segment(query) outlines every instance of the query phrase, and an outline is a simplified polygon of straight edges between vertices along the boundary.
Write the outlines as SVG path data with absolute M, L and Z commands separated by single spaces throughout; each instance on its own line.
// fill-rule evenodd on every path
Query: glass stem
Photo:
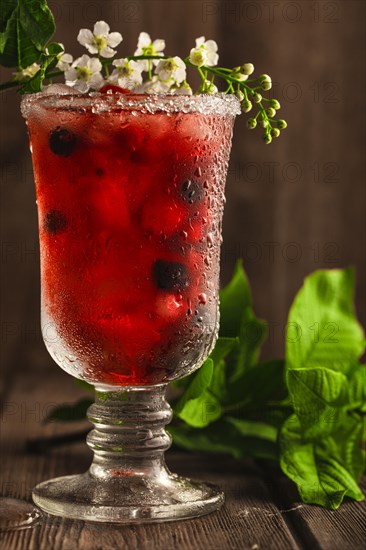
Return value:
M 165 430 L 165 426 L 169 423 L 172 417 L 172 410 L 165 398 L 166 384 L 151 387 L 115 389 L 108 389 L 96 388 L 96 401 L 88 408 L 88 418 L 94 425 L 94 429 L 87 435 L 87 443 L 94 453 L 94 457 L 89 472 L 92 477 L 99 479 L 113 478 L 124 476 L 160 477 L 169 474 L 165 465 L 164 452 L 171 446 L 171 437 Z

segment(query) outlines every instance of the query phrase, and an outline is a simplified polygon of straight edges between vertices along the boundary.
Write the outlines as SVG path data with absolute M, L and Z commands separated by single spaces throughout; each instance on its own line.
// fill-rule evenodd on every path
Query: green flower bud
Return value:
M 269 82 L 271 83 L 272 81 L 270 76 L 266 74 L 262 74 L 259 78 L 258 80 L 262 83 L 265 82 Z
M 253 97 L 253 101 L 256 103 L 260 103 L 262 100 L 262 95 L 258 93 L 255 93 Z
M 269 101 L 270 108 L 271 107 L 275 109 L 275 110 L 279 110 L 281 108 L 280 103 L 275 99 L 273 99 Z
M 272 142 L 272 138 L 270 134 L 267 133 L 263 135 L 263 139 L 266 144 L 270 144 Z
M 241 72 L 241 67 L 239 66 L 237 66 L 233 68 L 232 71 L 233 73 L 237 73 Z
M 269 123 L 267 119 L 261 119 L 260 122 L 259 122 L 262 128 L 266 128 L 267 127 Z
M 248 77 L 240 72 L 234 72 L 234 71 L 230 73 L 230 77 L 235 79 L 241 82 L 244 82 Z
M 278 138 L 280 134 L 280 130 L 277 128 L 272 128 L 271 131 L 271 136 L 275 138 Z
M 277 127 L 280 129 L 285 129 L 287 126 L 287 124 L 285 120 L 281 119 L 280 118 L 277 122 Z
M 271 118 L 275 117 L 276 116 L 276 112 L 274 108 L 270 107 L 271 108 L 268 108 L 266 112 L 267 112 L 267 115 Z
M 237 91 L 235 95 L 236 95 L 236 97 L 240 100 L 238 101 L 243 101 L 245 97 L 244 93 L 243 92 L 239 90 L 240 91 Z
M 252 103 L 248 100 L 244 100 L 242 103 L 242 108 L 245 113 L 247 113 L 251 111 L 252 107 Z
M 272 83 L 267 81 L 265 81 L 261 83 L 261 86 L 262 90 L 267 91 L 271 89 L 272 87 Z
M 254 65 L 251 63 L 245 63 L 247 64 L 243 64 L 240 69 L 243 74 L 246 75 L 251 75 L 254 71 Z
M 247 126 L 249 129 L 253 129 L 256 128 L 257 124 L 257 120 L 254 118 L 249 118 L 247 121 Z

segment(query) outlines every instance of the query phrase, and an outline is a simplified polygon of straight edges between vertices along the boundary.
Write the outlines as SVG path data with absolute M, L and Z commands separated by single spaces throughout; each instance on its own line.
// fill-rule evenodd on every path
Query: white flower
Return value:
M 210 94 L 214 94 L 218 93 L 218 89 L 217 86 L 210 81 L 206 79 L 202 84 L 200 90 L 204 93 Z
M 116 68 L 109 77 L 109 81 L 113 83 L 118 83 L 119 86 L 123 88 L 131 89 L 138 85 L 142 84 L 142 75 L 143 67 L 138 63 L 132 60 L 122 58 L 114 60 L 112 64 L 116 67 Z
M 182 83 L 186 78 L 186 66 L 183 60 L 180 57 L 176 56 L 175 57 L 166 59 L 159 60 L 159 61 L 156 67 L 156 72 L 158 76 L 161 81 L 167 81 L 172 79 L 178 84 Z
M 19 71 L 13 73 L 13 79 L 17 81 L 19 81 L 32 78 L 40 69 L 40 65 L 36 63 L 33 63 L 33 64 Z
M 114 56 L 116 52 L 113 48 L 117 46 L 122 40 L 122 35 L 118 32 L 109 33 L 110 27 L 105 21 L 98 21 L 94 26 L 93 32 L 88 29 L 82 29 L 80 30 L 77 38 L 80 44 L 86 47 L 87 50 L 91 53 L 100 55 L 105 58 L 110 58 Z
M 143 93 L 154 94 L 165 93 L 169 92 L 172 85 L 174 85 L 174 80 L 166 81 L 164 82 L 160 80 L 156 74 L 152 79 L 145 82 L 141 85 L 135 88 L 135 93 Z
M 60 70 L 65 72 L 65 71 L 70 69 L 70 65 L 71 65 L 73 61 L 73 57 L 71 54 L 65 53 L 65 51 L 62 52 L 64 53 L 62 53 L 57 56 L 58 62 L 56 66 Z M 64 50 L 64 46 L 60 42 L 60 46 L 62 46 L 63 50 Z
M 102 64 L 97 58 L 91 58 L 85 54 L 74 61 L 70 69 L 65 72 L 65 80 L 67 85 L 75 88 L 82 92 L 87 92 L 90 88 L 99 89 L 104 82 L 104 80 L 101 74 Z
M 180 85 L 181 86 L 172 89 L 173 93 L 179 95 L 192 95 L 193 93 L 192 89 L 189 84 L 185 81 Z
M 162 39 L 157 39 L 152 41 L 149 34 L 145 32 L 141 32 L 139 36 L 138 41 L 137 48 L 134 54 L 135 56 L 144 55 L 151 55 L 149 56 L 158 55 L 162 55 L 165 48 L 165 41 Z M 139 60 L 138 61 L 146 72 L 148 70 L 149 64 L 149 60 Z M 157 65 L 160 60 L 156 59 L 150 61 L 153 65 Z
M 191 49 L 189 58 L 191 63 L 199 67 L 203 65 L 208 66 L 213 66 L 217 65 L 218 60 L 218 56 L 217 51 L 218 47 L 216 42 L 212 40 L 208 40 L 206 41 L 204 35 L 196 39 L 196 47 Z

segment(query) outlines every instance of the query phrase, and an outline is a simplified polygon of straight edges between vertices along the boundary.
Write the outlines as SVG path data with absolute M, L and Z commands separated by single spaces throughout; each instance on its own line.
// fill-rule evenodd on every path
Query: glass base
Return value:
M 126 471 L 104 480 L 94 478 L 89 472 L 84 474 L 61 477 L 44 482 L 35 487 L 33 491 L 33 499 L 36 505 L 49 514 L 77 519 L 100 522 L 137 523 L 171 521 L 197 517 L 214 511 L 221 507 L 224 501 L 224 494 L 213 486 L 209 484 L 194 481 L 169 473 L 164 467 L 164 473 L 155 478 L 140 476 L 128 476 Z

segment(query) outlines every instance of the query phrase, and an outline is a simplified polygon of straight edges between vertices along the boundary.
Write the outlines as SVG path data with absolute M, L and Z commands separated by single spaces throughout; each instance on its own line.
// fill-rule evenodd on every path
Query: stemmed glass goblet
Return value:
M 58 365 L 73 376 L 95 385 L 96 399 L 87 416 L 94 425 L 86 440 L 95 455 L 87 473 L 51 479 L 37 486 L 33 493 L 34 502 L 46 512 L 56 515 L 98 521 L 128 522 L 161 521 L 200 516 L 216 509 L 223 503 L 223 494 L 213 486 L 183 478 L 168 472 L 163 455 L 172 442 L 164 427 L 171 420 L 171 410 L 165 398 L 166 384 L 197 369 L 213 348 L 218 330 L 219 259 L 225 182 L 235 116 L 240 112 L 238 100 L 234 96 L 216 95 L 180 96 L 176 95 L 87 94 L 49 92 L 26 96 L 22 102 L 22 111 L 28 125 L 36 186 L 41 254 L 42 333 L 49 352 Z

